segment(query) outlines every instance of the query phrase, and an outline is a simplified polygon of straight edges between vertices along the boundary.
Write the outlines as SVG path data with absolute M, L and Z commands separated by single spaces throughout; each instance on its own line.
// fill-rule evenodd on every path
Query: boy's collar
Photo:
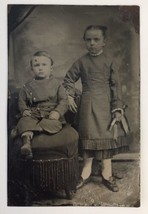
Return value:
M 52 73 L 48 78 L 45 78 L 35 77 L 34 80 L 48 80 L 53 78 L 53 77 Z
M 98 56 L 103 53 L 103 50 L 100 50 L 98 53 L 94 54 L 88 53 L 92 56 Z

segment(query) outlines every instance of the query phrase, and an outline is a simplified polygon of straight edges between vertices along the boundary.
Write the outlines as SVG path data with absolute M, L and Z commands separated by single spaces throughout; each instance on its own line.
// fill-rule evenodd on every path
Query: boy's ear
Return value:
M 30 72 L 32 76 L 35 76 L 35 74 L 31 66 Z

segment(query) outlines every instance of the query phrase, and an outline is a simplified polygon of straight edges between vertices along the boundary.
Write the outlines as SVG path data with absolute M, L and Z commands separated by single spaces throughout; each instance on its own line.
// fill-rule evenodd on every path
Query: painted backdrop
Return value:
M 39 50 L 48 50 L 54 61 L 54 75 L 62 81 L 65 74 L 74 61 L 86 52 L 84 43 L 82 38 L 84 30 L 88 25 L 97 24 L 106 25 L 108 29 L 107 45 L 106 50 L 112 52 L 120 64 L 120 75 L 122 84 L 123 100 L 128 106 L 126 112 L 131 129 L 131 152 L 135 152 L 139 151 L 139 75 L 140 71 L 139 52 L 139 36 L 137 24 L 139 22 L 138 17 L 139 9 L 136 7 L 127 6 L 129 7 L 107 6 L 84 6 L 40 5 L 36 5 L 26 18 L 16 27 L 9 33 L 9 89 L 10 91 L 15 88 L 19 88 L 27 81 L 32 78 L 32 74 L 30 70 L 30 59 L 33 53 Z M 81 90 L 80 80 L 76 85 L 77 88 Z M 20 9 L 19 7 L 18 10 L 13 16 L 14 17 Z

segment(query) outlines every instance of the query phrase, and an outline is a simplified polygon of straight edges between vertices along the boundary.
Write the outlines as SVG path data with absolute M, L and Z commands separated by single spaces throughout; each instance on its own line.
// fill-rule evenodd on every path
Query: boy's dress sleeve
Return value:
M 117 63 L 117 61 L 116 63 L 115 61 L 111 63 L 110 79 L 110 83 L 111 97 L 111 110 L 118 109 L 118 108 L 122 108 L 122 92 L 120 80 L 119 75 L 119 67 Z
M 58 112 L 59 112 L 60 116 L 62 116 L 67 112 L 68 108 L 68 98 L 66 92 L 66 91 L 63 85 L 60 85 L 57 92 L 58 102 L 58 104 L 54 110 Z
M 75 82 L 78 81 L 79 77 L 80 79 L 80 64 L 78 60 L 77 63 L 76 61 L 67 73 L 64 79 L 64 86 L 66 89 L 66 93 L 71 96 L 74 97 L 75 95 Z
M 27 105 L 27 95 L 24 89 L 22 88 L 19 93 L 18 104 L 19 109 L 21 113 L 21 115 L 24 111 L 25 110 L 30 110 L 30 109 Z

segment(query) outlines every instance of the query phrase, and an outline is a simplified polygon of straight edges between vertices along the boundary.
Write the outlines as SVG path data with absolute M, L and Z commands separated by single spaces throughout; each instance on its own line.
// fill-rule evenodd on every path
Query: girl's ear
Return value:
M 105 38 L 103 44 L 104 42 L 104 46 L 106 46 L 106 40 Z

